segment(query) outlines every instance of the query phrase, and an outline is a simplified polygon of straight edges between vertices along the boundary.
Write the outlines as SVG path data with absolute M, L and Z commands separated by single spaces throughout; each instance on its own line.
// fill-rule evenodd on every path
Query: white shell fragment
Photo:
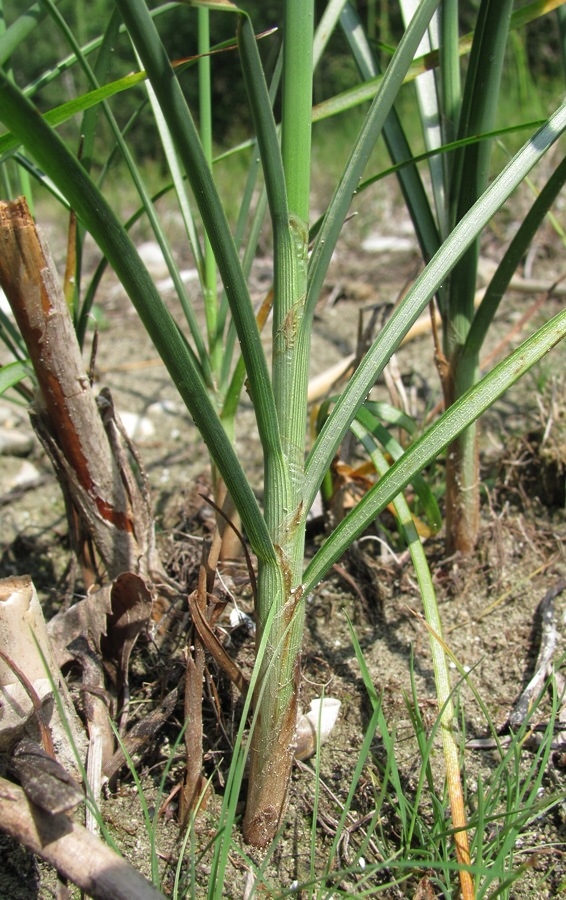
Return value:
M 150 438 L 155 435 L 155 427 L 148 417 L 137 413 L 121 410 L 118 414 L 126 433 L 131 440 L 137 440 Z
M 250 616 L 235 606 L 230 613 L 230 624 L 233 629 L 243 626 L 249 635 L 255 635 L 255 623 Z
M 399 253 L 413 252 L 416 248 L 416 241 L 412 238 L 399 235 L 384 235 L 372 234 L 362 241 L 361 248 L 368 253 L 384 253 L 388 252 Z
M 315 754 L 317 747 L 317 734 L 321 745 L 327 741 L 336 723 L 341 705 L 340 701 L 334 698 L 317 698 L 312 701 L 309 712 L 301 716 L 297 726 L 296 739 L 295 758 L 299 760 L 306 760 Z

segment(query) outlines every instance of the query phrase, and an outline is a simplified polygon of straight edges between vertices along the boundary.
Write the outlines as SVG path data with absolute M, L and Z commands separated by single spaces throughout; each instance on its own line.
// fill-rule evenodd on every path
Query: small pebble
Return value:
M 39 481 L 41 479 L 41 475 L 38 469 L 30 461 L 24 461 L 18 471 L 10 480 L 7 486 L 8 490 L 15 488 L 27 486 Z
M 32 433 L 18 428 L 6 428 L 0 427 L 0 455 L 8 456 L 25 457 L 32 451 L 34 444 L 34 437 Z
M 374 234 L 369 236 L 362 242 L 361 247 L 365 252 L 372 253 L 396 252 L 400 253 L 413 252 L 416 248 L 416 241 L 412 238 L 394 235 L 382 235 Z
M 119 411 L 118 415 L 130 440 L 149 438 L 155 436 L 155 428 L 149 417 L 126 411 Z

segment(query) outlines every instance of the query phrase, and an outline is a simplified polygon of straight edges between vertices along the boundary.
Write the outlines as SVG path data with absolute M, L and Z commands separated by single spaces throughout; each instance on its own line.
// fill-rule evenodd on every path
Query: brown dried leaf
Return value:
M 173 712 L 179 696 L 179 688 L 176 687 L 163 699 L 159 706 L 134 725 L 123 738 L 119 747 L 114 754 L 103 767 L 103 773 L 112 784 L 121 767 L 126 763 L 126 750 L 130 757 L 134 757 L 155 736 L 158 731 L 167 721 Z
M 436 900 L 437 895 L 428 877 L 424 876 L 419 882 L 415 891 L 414 900 Z
M 17 777 L 27 797 L 38 806 L 55 815 L 72 809 L 85 799 L 80 787 L 62 765 L 48 754 L 39 744 L 28 738 L 22 738 L 14 749 L 10 767 Z
M 101 645 L 105 660 L 116 663 L 115 680 L 120 691 L 128 682 L 128 668 L 131 652 L 139 635 L 147 626 L 151 616 L 152 597 L 146 582 L 140 577 L 129 571 L 117 576 L 111 587 L 111 611 L 108 617 L 108 627 Z
M 85 637 L 100 654 L 101 650 L 101 638 L 107 633 L 107 617 L 112 611 L 111 595 L 112 585 L 108 584 L 92 592 L 83 600 L 75 604 L 68 609 L 52 618 L 46 626 L 51 640 L 57 663 L 60 668 L 74 659 L 74 655 L 68 649 L 70 644 L 79 637 Z

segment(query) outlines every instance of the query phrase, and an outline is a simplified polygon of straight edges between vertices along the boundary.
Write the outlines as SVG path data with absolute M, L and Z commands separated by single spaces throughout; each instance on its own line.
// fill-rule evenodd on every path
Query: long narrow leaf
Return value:
M 405 450 L 364 404 L 357 413 L 356 421 L 379 442 L 394 461 L 400 460 Z M 442 518 L 438 504 L 427 481 L 420 473 L 416 473 L 412 480 L 412 487 L 420 500 L 427 520 L 432 533 L 437 533 L 442 525 Z
M 307 593 L 317 584 L 335 561 L 340 558 L 344 551 L 387 504 L 406 487 L 415 473 L 422 471 L 438 454 L 447 445 L 483 413 L 513 384 L 566 335 L 566 310 L 563 310 L 526 341 L 513 353 L 448 409 L 428 431 L 406 451 L 402 458 L 391 467 L 387 475 L 372 488 L 332 534 L 307 567 L 304 578 L 304 589 Z
M 75 116 L 109 99 L 146 81 L 148 76 L 144 69 L 134 73 L 130 73 L 107 84 L 97 87 L 53 108 L 43 115 L 52 126 L 57 126 L 63 124 Z M 14 134 L 5 134 L 0 137 L 0 154 L 4 154 L 18 147 L 20 142 Z M 171 66 L 179 73 L 198 62 L 198 55 L 171 62 Z M 234 39 L 217 44 L 211 52 L 218 52 L 222 50 L 233 49 L 236 45 Z M 89 44 L 87 48 L 80 48 L 80 53 L 86 57 L 87 51 L 94 48 Z M 103 41 L 102 37 L 94 42 L 95 47 L 99 48 Z M 75 64 L 78 56 L 74 54 L 68 58 Z M 31 91 L 23 91 L 28 96 L 32 95 Z
M 40 2 L 36 2 L 29 7 L 26 12 L 22 13 L 4 32 L 0 37 L 0 65 L 4 65 L 12 54 L 37 26 L 46 15 L 46 10 L 44 4 Z
M 415 89 L 425 145 L 428 151 L 437 150 L 447 141 L 442 131 L 443 119 L 439 98 L 439 86 L 445 78 L 446 51 L 450 52 L 450 62 L 453 58 L 459 66 L 458 41 L 458 34 L 452 35 L 447 48 L 445 42 L 440 43 L 439 29 L 439 19 L 445 20 L 448 10 L 457 6 L 456 0 L 445 0 L 432 20 L 419 48 L 420 55 L 428 55 L 440 48 L 440 66 L 424 73 L 415 81 Z M 437 220 L 443 240 L 449 231 L 446 216 L 444 167 L 447 160 L 434 154 L 429 159 L 430 181 L 435 203 Z M 405 22 L 410 21 L 414 13 L 417 4 L 416 0 L 401 0 L 401 8 Z M 419 210 L 414 210 L 415 199 L 408 193 L 408 205 L 413 221 L 418 222 Z M 456 92 L 458 83 L 457 77 L 453 86 Z M 423 202 L 419 199 L 419 208 Z M 430 258 L 431 253 L 425 259 Z
M 431 631 L 430 644 L 437 696 L 447 783 L 449 793 L 453 824 L 455 828 L 466 828 L 466 818 L 463 802 L 457 746 L 454 733 L 454 710 L 447 658 L 441 638 L 442 630 L 436 595 L 428 562 L 404 496 L 401 492 L 393 501 L 397 518 L 404 533 L 418 581 L 426 621 Z M 356 422 L 351 425 L 354 433 L 364 446 L 381 477 L 386 477 L 388 468 L 385 458 L 362 425 Z M 457 857 L 460 862 L 469 865 L 470 857 L 467 831 L 454 834 Z M 461 871 L 462 896 L 473 896 L 469 872 Z M 423 760 L 428 758 L 429 754 L 423 746 L 420 753 Z M 418 806 L 418 789 L 414 804 Z M 421 735 L 425 729 L 420 729 Z
M 331 258 L 353 197 L 360 182 L 368 160 L 396 98 L 423 34 L 440 0 L 422 0 L 416 13 L 405 33 L 384 75 L 378 92 L 368 113 L 327 211 L 320 231 L 315 241 L 309 267 L 309 285 L 307 295 L 304 327 L 308 327 L 309 320 L 314 311 Z
M 239 461 L 211 402 L 198 372 L 175 323 L 159 295 L 153 282 L 125 230 L 102 195 L 76 159 L 15 85 L 0 70 L 0 119 L 17 134 L 22 143 L 33 148 L 38 162 L 54 180 L 110 262 L 133 303 L 206 443 L 212 457 L 222 472 L 229 490 L 237 506 L 255 551 L 264 560 L 274 560 L 274 550 L 255 497 L 245 477 Z
M 541 224 L 562 188 L 566 182 L 566 156 L 545 184 L 513 238 L 486 289 L 485 294 L 475 315 L 465 345 L 463 355 L 477 355 L 483 345 L 487 333 L 511 279 L 532 241 Z
M 356 371 L 318 437 L 307 459 L 305 489 L 305 508 L 309 509 L 337 448 L 345 435 L 353 418 L 400 341 L 436 292 L 463 253 L 528 173 L 566 129 L 566 103 L 563 103 L 542 128 L 538 130 L 510 162 L 460 222 L 416 281 L 411 290 L 393 313 Z
M 417 159 L 411 150 L 395 108 L 393 107 L 385 121 L 383 128 L 383 136 L 392 162 L 397 166 L 397 177 L 419 241 L 424 258 L 427 262 L 439 248 L 439 236 L 428 199 L 417 165 Z M 341 17 L 340 22 L 351 50 L 355 58 L 362 77 L 368 79 L 374 77 L 378 69 L 378 64 L 365 37 L 358 15 L 350 3 L 345 9 Z M 361 184 L 358 191 L 363 189 Z
M 383 75 L 378 75 L 374 79 L 346 90 L 316 105 L 313 110 L 313 121 L 320 121 L 357 107 L 362 103 L 372 101 L 380 87 L 383 79 Z M 565 0 L 533 0 L 535 1 L 514 11 L 511 20 L 511 28 L 517 29 L 561 6 Z M 433 51 L 429 54 L 415 59 L 408 70 L 403 83 L 409 83 L 424 73 L 439 65 L 440 61 L 438 51 Z M 464 56 L 470 52 L 473 40 L 473 32 L 460 38 L 458 45 L 458 56 Z
M 30 376 L 30 364 L 25 362 L 17 361 L 0 366 L 0 396 L 10 388 L 16 385 L 25 378 Z
M 193 119 L 144 0 L 116 0 L 127 29 L 147 72 L 174 141 L 181 161 L 193 190 L 206 231 L 211 242 L 218 267 L 228 299 L 240 342 L 248 376 L 250 392 L 256 410 L 258 426 L 266 463 L 270 467 L 281 468 L 283 464 L 277 417 L 270 378 L 246 282 L 225 213 L 199 140 Z

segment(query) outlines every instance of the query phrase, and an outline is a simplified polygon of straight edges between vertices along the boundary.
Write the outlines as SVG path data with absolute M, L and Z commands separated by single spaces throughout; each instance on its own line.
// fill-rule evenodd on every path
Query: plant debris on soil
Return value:
M 445 559 L 442 534 L 425 541 L 448 648 L 454 660 L 454 685 L 461 681 L 458 666 L 470 676 L 458 691 L 468 793 L 473 796 L 473 780 L 488 778 L 498 759 L 477 695 L 481 697 L 498 732 L 504 736 L 518 702 L 535 673 L 544 631 L 541 603 L 553 588 L 554 647 L 550 662 L 559 676 L 564 671 L 566 592 L 558 590 L 566 575 L 566 412 L 564 347 L 560 347 L 486 414 L 482 423 L 482 529 L 474 560 Z M 313 698 L 323 695 L 341 700 L 341 713 L 331 739 L 320 751 L 321 792 L 315 804 L 315 772 L 312 761 L 295 765 L 287 821 L 256 895 L 273 896 L 311 877 L 311 823 L 314 807 L 317 815 L 315 876 L 328 855 L 371 712 L 350 636 L 352 622 L 397 748 L 397 759 L 407 793 L 414 792 L 419 760 L 410 713 L 412 664 L 420 714 L 429 729 L 438 717 L 428 635 L 410 562 L 392 524 L 386 518 L 367 533 L 307 600 L 301 703 L 306 710 Z M 187 596 L 195 589 L 203 546 L 214 524 L 214 512 L 202 498 L 208 479 L 205 451 L 135 313 L 109 275 L 100 301 L 108 329 L 100 331 L 96 381 L 109 388 L 141 454 L 152 488 L 161 554 L 171 578 L 180 586 L 179 599 L 155 628 L 139 638 L 129 664 L 131 751 L 150 813 L 160 804 L 157 848 L 166 892 L 172 889 L 182 836 L 177 823 L 178 787 L 183 778 L 183 744 L 174 749 L 183 721 L 184 644 L 189 618 Z M 33 441 L 25 460 L 15 454 L 3 457 L 0 485 L 1 516 L 0 575 L 31 575 L 48 619 L 61 607 L 85 596 L 70 556 L 63 501 L 44 454 Z M 356 350 L 359 308 L 394 302 L 418 267 L 413 251 L 380 255 L 378 290 L 369 271 L 377 267 L 362 250 L 349 247 L 338 254 L 314 324 L 313 375 Z M 208 657 L 204 687 L 205 775 L 212 783 L 195 839 L 202 849 L 212 840 L 241 707 L 241 697 L 214 660 Z M 513 897 L 554 897 L 566 885 L 566 802 L 527 824 L 514 857 L 526 869 L 513 890 Z M 101 804 L 104 821 L 122 853 L 143 875 L 150 876 L 150 850 L 138 788 L 121 757 L 116 759 L 109 788 Z M 221 573 L 229 602 L 218 624 L 218 638 L 246 676 L 254 664 L 254 638 L 245 618 L 235 628 L 228 617 L 232 608 L 254 615 L 247 568 L 238 561 Z M 412 413 L 422 426 L 441 397 L 429 334 L 404 347 L 395 361 Z M 12 841 L 0 835 L 0 899 L 56 896 L 55 875 Z M 337 865 L 355 864 L 374 804 L 383 747 L 376 733 L 339 846 Z M 261 465 L 251 409 L 244 404 L 237 423 L 237 449 L 260 491 Z M 562 716 L 542 785 L 546 795 L 564 794 L 566 787 L 566 725 Z M 534 298 L 517 295 L 504 304 L 485 353 L 491 354 Z M 417 868 L 403 887 L 386 889 L 383 897 L 436 896 L 426 871 Z M 243 858 L 230 856 L 223 896 L 245 897 L 248 870 Z M 205 852 L 197 863 L 195 896 L 206 896 L 209 856 Z M 8 407 L 4 427 L 25 432 L 25 410 Z M 259 295 L 271 278 L 268 261 L 257 266 L 253 277 Z M 398 820 L 390 803 L 390 821 L 382 822 L 383 833 L 394 846 Z M 528 330 L 553 313 L 552 295 L 536 312 Z M 323 537 L 324 521 L 312 524 L 309 553 Z M 158 790 L 163 768 L 174 751 L 175 757 L 161 796 Z M 434 488 L 442 486 L 442 463 L 428 473 Z M 541 728 L 550 715 L 550 700 L 536 709 Z M 438 752 L 438 790 L 442 791 L 442 761 Z M 386 386 L 378 385 L 375 392 L 390 399 Z M 525 768 L 531 752 L 527 741 L 523 749 Z M 370 843 L 365 854 L 379 851 Z

